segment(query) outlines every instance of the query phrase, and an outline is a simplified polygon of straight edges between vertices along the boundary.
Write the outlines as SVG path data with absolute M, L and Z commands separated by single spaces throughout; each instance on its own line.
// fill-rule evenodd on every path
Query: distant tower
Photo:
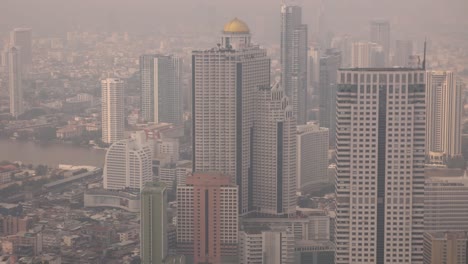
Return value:
M 282 4 L 281 9 L 281 70 L 281 83 L 286 95 L 291 98 L 294 114 L 297 115 L 297 124 L 304 124 L 308 121 L 307 112 L 307 74 L 308 34 L 307 25 L 302 24 L 302 8 L 298 6 Z
M 168 240 L 167 231 L 168 227 L 167 212 L 167 191 L 166 187 L 163 183 L 149 182 L 151 183 L 146 183 L 141 192 L 140 223 L 140 234 L 141 248 L 140 253 L 142 264 L 165 264 L 164 260 L 168 254 Z
M 410 65 L 410 58 L 413 54 L 413 44 L 411 41 L 403 40 L 396 40 L 395 45 L 395 54 L 393 58 L 393 66 L 404 67 L 409 67 Z
M 144 131 L 139 131 L 132 135 L 131 139 L 126 139 L 113 143 L 106 153 L 103 180 L 104 189 L 115 190 L 130 189 L 137 190 L 141 190 L 145 183 L 152 181 L 153 177 L 152 168 L 153 149 L 151 143 L 146 140 L 146 135 Z
M 253 208 L 249 198 L 252 194 L 252 137 L 255 114 L 255 97 L 258 87 L 270 87 L 270 61 L 265 50 L 251 43 L 251 36 L 249 28 L 245 23 L 236 18 L 226 24 L 223 29 L 221 41 L 218 47 L 202 51 L 192 51 L 192 101 L 193 129 L 194 137 L 193 142 L 194 172 L 218 171 L 231 178 L 231 182 L 239 186 L 239 209 L 241 213 L 247 213 Z
M 105 143 L 110 144 L 115 142 L 124 138 L 125 128 L 125 121 L 124 88 L 124 83 L 122 80 L 115 78 L 108 78 L 101 81 L 102 103 L 102 141 Z
M 141 88 L 141 116 L 143 120 L 157 123 L 161 122 L 179 124 L 182 120 L 181 83 L 181 74 L 182 66 L 181 59 L 175 56 L 153 55 L 141 55 L 140 60 Z
M 375 68 L 373 67 L 381 68 L 385 66 L 385 60 L 384 56 L 385 56 L 383 48 L 378 44 L 370 42 L 355 42 L 352 44 L 351 59 L 351 67 L 354 68 Z
M 22 68 L 21 56 L 19 51 L 17 47 L 10 47 L 8 54 L 8 78 L 9 82 L 10 102 L 10 113 L 15 119 L 24 112 L 23 103 L 22 73 Z
M 461 127 L 463 107 L 462 98 L 462 85 L 461 80 L 458 80 L 453 72 L 447 71 L 429 71 L 427 74 L 427 103 L 426 107 L 427 115 L 427 121 L 426 154 L 429 158 L 428 162 L 441 164 L 452 158 L 461 157 Z
M 21 60 L 23 67 L 22 71 L 29 70 L 32 64 L 32 30 L 29 28 L 17 28 L 10 32 L 10 46 L 12 47 L 14 46 L 19 48 L 21 55 Z
M 382 46 L 384 55 L 384 66 L 388 66 L 389 62 L 390 48 L 391 43 L 390 36 L 390 22 L 385 20 L 376 20 L 370 22 L 370 41 L 376 43 L 381 46 Z

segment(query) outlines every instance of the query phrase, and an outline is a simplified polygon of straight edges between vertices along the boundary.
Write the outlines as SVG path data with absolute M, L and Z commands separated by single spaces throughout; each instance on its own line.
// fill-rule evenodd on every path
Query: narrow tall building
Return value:
M 462 99 L 462 86 L 461 81 L 457 79 L 453 72 L 447 71 L 429 71 L 427 74 L 427 93 L 426 91 L 427 102 L 426 106 L 427 110 L 427 123 L 426 152 L 428 156 L 428 163 L 443 164 L 449 160 L 457 157 L 461 157 L 461 127 L 463 107 Z
M 259 87 L 258 92 L 255 109 L 256 115 L 253 131 L 253 193 L 252 198 L 255 211 L 261 215 L 280 216 L 295 216 L 297 201 L 296 194 L 296 189 L 297 185 L 296 180 L 297 175 L 296 170 L 296 119 L 293 113 L 293 108 L 285 94 L 278 81 L 273 87 Z
M 179 57 L 171 55 L 170 56 L 160 55 L 141 55 L 140 60 L 141 96 L 141 118 L 145 121 L 158 123 L 160 122 L 177 124 L 181 122 L 183 112 L 182 108 L 181 89 L 181 81 L 182 61 Z
M 389 263 L 422 263 L 422 249 L 424 220 L 424 179 L 426 114 L 425 109 L 425 70 L 398 68 L 387 69 L 343 69 L 338 72 L 337 108 L 336 191 L 336 225 L 335 232 L 336 250 L 335 263 L 374 263 L 378 264 Z
M 112 144 L 106 153 L 103 177 L 103 185 L 105 189 L 114 190 L 130 189 L 140 191 L 147 182 L 151 182 L 153 178 L 152 167 L 153 150 L 151 141 L 147 141 L 145 131 L 140 131 L 133 134 L 131 138 L 118 141 Z
M 17 47 L 11 47 L 8 52 L 8 78 L 9 82 L 10 104 L 10 113 L 15 119 L 24 112 L 23 99 L 22 74 L 22 64 L 20 52 Z
M 255 97 L 258 87 L 270 87 L 270 61 L 265 50 L 251 43 L 251 37 L 249 27 L 243 22 L 236 18 L 225 25 L 223 31 L 220 45 L 212 49 L 201 51 L 194 51 L 192 57 L 192 87 L 193 101 L 192 105 L 193 125 L 193 140 L 194 172 L 218 171 L 231 178 L 231 182 L 239 186 L 239 209 L 241 214 L 249 212 L 252 208 L 252 203 L 249 199 L 252 195 L 252 143 L 255 112 Z
M 329 140 L 328 144 L 331 149 L 335 149 L 335 139 L 336 117 L 336 100 L 337 78 L 337 72 L 342 62 L 341 57 L 341 52 L 335 49 L 328 49 L 320 59 L 319 78 L 319 123 L 321 127 L 329 128 Z
M 238 232 L 238 188 L 232 184 L 230 178 L 214 172 L 196 173 L 186 179 L 186 186 L 177 186 L 177 236 L 178 252 L 187 255 L 193 255 L 195 264 L 212 263 L 223 263 L 222 259 L 226 256 L 233 256 L 237 255 Z
M 31 66 L 32 62 L 32 30 L 29 28 L 16 28 L 10 32 L 10 47 L 16 47 L 20 50 L 21 54 L 21 63 L 23 66 L 23 70 L 29 70 Z
M 308 32 L 307 25 L 302 24 L 302 9 L 300 6 L 283 4 L 281 8 L 281 69 L 282 73 L 281 78 L 281 85 L 285 91 L 285 94 L 291 99 L 294 113 L 297 117 L 298 124 L 304 124 L 308 121 L 307 112 L 307 78 L 308 73 L 307 69 L 308 39 Z
M 384 58 L 384 66 L 388 66 L 389 61 L 391 44 L 390 31 L 390 22 L 386 20 L 376 20 L 370 22 L 370 41 L 379 45 L 382 46 L 383 50 Z
M 146 183 L 141 192 L 140 221 L 140 249 L 141 264 L 165 264 L 165 260 L 168 254 L 168 240 L 167 231 L 168 227 L 167 212 L 167 188 L 163 183 L 152 182 Z
M 102 97 L 101 101 L 102 105 L 102 140 L 104 143 L 111 144 L 117 141 L 124 139 L 125 127 L 125 116 L 124 93 L 124 82 L 117 78 L 108 78 L 101 81 L 101 89 Z
M 407 40 L 396 40 L 395 43 L 395 53 L 393 59 L 393 66 L 402 67 L 409 67 L 410 65 L 410 58 L 413 54 L 413 44 L 411 41 Z

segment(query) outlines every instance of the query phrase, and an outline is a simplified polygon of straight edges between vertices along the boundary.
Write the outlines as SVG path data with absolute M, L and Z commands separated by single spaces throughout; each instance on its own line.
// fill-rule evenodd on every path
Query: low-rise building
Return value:
M 426 232 L 424 235 L 424 250 L 423 252 L 424 264 L 456 264 L 467 263 L 468 259 L 467 257 L 468 245 L 468 232 L 442 232 L 430 233 Z

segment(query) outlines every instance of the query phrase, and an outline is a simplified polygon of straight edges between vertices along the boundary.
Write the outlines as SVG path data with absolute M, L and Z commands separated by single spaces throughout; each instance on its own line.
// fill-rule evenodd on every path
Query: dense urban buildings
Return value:
M 383 48 L 384 60 L 384 65 L 381 66 L 388 66 L 389 62 L 391 45 L 390 30 L 390 22 L 385 20 L 375 20 L 370 22 L 370 41 L 379 45 Z
M 117 141 L 124 139 L 125 129 L 125 116 L 124 93 L 124 84 L 123 80 L 116 78 L 108 78 L 101 81 L 101 90 L 102 96 L 101 100 L 102 108 L 102 140 L 104 143 L 111 144 Z
M 10 47 L 17 47 L 19 50 L 21 55 L 20 57 L 21 65 L 23 66 L 22 70 L 23 72 L 31 70 L 32 60 L 32 30 L 29 28 L 16 28 L 10 32 Z
M 307 112 L 307 79 L 308 73 L 307 69 L 308 39 L 308 32 L 307 25 L 302 24 L 302 9 L 300 6 L 283 4 L 281 7 L 281 55 L 280 59 L 281 63 L 281 85 L 285 91 L 286 96 L 291 98 L 294 113 L 297 117 L 297 124 L 304 124 L 308 121 Z
M 424 264 L 462 264 L 468 261 L 467 255 L 468 251 L 468 234 L 465 230 L 465 232 L 449 232 L 429 233 L 425 233 L 424 238 Z
M 10 113 L 12 117 L 16 118 L 24 112 L 23 97 L 23 90 L 22 67 L 21 54 L 18 48 L 14 46 L 9 49 L 8 54 L 8 78 L 10 97 Z
M 193 129 L 193 137 L 194 172 L 218 171 L 231 178 L 231 182 L 239 186 L 239 211 L 243 214 L 252 210 L 252 203 L 249 199 L 252 195 L 252 165 L 253 129 L 255 114 L 256 94 L 259 87 L 270 87 L 270 61 L 265 50 L 251 43 L 251 37 L 249 28 L 245 23 L 236 18 L 224 26 L 221 43 L 218 47 L 203 51 L 194 51 L 192 59 Z
M 427 78 L 426 106 L 427 116 L 426 154 L 428 155 L 428 162 L 435 164 L 445 164 L 449 160 L 461 157 L 461 138 L 462 106 L 462 88 L 461 81 L 457 79 L 454 73 L 449 71 L 427 71 Z
M 126 189 L 141 190 L 146 182 L 151 182 L 153 178 L 152 167 L 153 149 L 151 143 L 153 142 L 146 140 L 146 135 L 142 130 L 133 134 L 131 138 L 118 141 L 112 144 L 108 150 L 106 155 L 103 179 L 103 185 L 105 189 L 112 190 L 119 190 Z
M 141 55 L 140 60 L 141 101 L 141 118 L 146 121 L 158 123 L 163 122 L 177 124 L 182 121 L 182 110 L 181 85 L 182 61 L 179 57 L 171 55 Z
M 337 111 L 336 188 L 336 263 L 422 263 L 422 244 L 423 238 L 425 138 L 425 74 L 423 70 L 390 68 L 388 69 L 342 69 L 338 73 Z
M 321 127 L 315 124 L 309 123 L 310 124 L 297 126 L 297 189 L 304 193 L 308 193 L 319 189 L 329 182 L 327 170 L 328 170 L 328 145 L 329 129 Z
M 221 174 L 213 172 L 205 172 L 203 173 L 196 173 L 186 179 L 186 186 L 177 186 L 177 238 L 178 252 L 185 254 L 193 255 L 194 264 L 207 263 L 222 263 L 223 257 L 232 256 L 237 256 L 238 230 L 238 188 L 232 184 L 230 178 Z

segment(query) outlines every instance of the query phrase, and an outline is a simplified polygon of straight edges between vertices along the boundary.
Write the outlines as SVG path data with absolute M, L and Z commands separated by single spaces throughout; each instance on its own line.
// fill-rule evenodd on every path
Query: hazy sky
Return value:
M 219 31 L 224 22 L 235 16 L 245 20 L 258 37 L 273 40 L 277 38 L 280 19 L 279 12 L 280 0 L 0 0 L 0 31 L 5 32 L 14 27 L 26 26 L 32 27 L 37 34 L 53 35 L 80 27 L 86 30 L 111 30 L 128 31 L 132 33 L 157 32 L 168 32 L 181 30 L 206 33 Z M 419 31 L 437 30 L 441 32 L 454 28 L 467 34 L 468 18 L 468 0 L 327 0 L 323 0 L 325 12 L 329 28 L 335 32 L 363 34 L 367 29 L 367 23 L 370 19 L 381 18 L 391 19 L 393 31 L 408 35 L 419 34 L 428 35 Z M 303 7 L 304 22 L 313 30 L 317 25 L 318 8 L 322 0 L 297 0 Z

